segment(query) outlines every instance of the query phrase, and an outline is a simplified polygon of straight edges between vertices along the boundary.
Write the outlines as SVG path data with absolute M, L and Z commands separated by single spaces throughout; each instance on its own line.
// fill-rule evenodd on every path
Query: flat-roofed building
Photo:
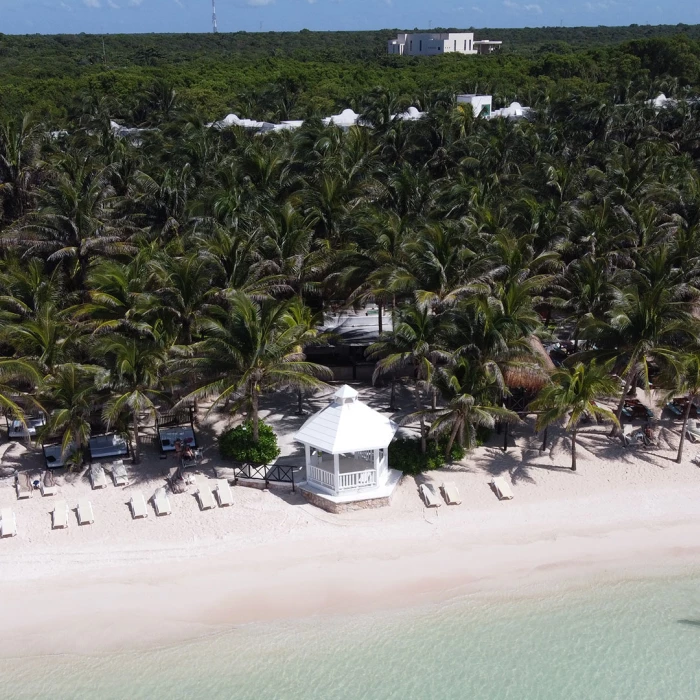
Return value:
M 447 53 L 457 53 L 473 55 L 480 53 L 489 53 L 497 48 L 503 42 L 482 39 L 475 42 L 474 34 L 470 32 L 452 33 L 427 32 L 429 33 L 406 33 L 398 34 L 396 39 L 388 41 L 388 53 L 398 55 L 439 55 Z

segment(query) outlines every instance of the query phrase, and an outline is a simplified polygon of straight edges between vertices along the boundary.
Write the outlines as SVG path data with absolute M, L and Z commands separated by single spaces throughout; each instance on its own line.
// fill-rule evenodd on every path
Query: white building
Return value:
M 480 53 L 490 53 L 503 43 L 499 41 L 483 40 L 474 41 L 474 33 L 405 33 L 397 35 L 397 39 L 388 41 L 388 53 L 399 55 L 440 55 L 446 53 L 456 53 L 473 55 Z
M 492 108 L 492 95 L 463 94 L 456 95 L 456 102 L 459 104 L 471 104 L 473 111 L 475 117 L 483 116 L 487 118 L 491 116 Z
M 305 446 L 306 481 L 299 486 L 303 493 L 316 497 L 313 501 L 325 508 L 323 501 L 336 505 L 362 501 L 385 499 L 390 497 L 400 478 L 400 473 L 388 467 L 388 447 L 398 428 L 386 415 L 378 412 L 358 400 L 358 392 L 345 384 L 334 395 L 334 400 L 326 407 L 308 419 L 293 438 Z

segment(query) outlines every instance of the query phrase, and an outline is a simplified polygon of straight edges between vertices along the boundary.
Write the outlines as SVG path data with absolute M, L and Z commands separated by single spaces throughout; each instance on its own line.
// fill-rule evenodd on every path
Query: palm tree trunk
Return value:
M 390 403 L 389 408 L 391 411 L 395 411 L 395 404 L 396 384 L 396 380 L 395 375 L 396 374 L 392 373 L 391 382 L 391 386 Z
M 303 411 L 302 409 L 303 395 L 301 390 L 299 388 L 297 399 L 298 399 L 297 414 L 298 415 L 302 415 Z
M 257 444 L 259 440 L 259 415 L 258 396 L 256 387 L 254 386 L 252 390 L 251 399 L 251 415 L 253 438 L 254 443 Z
M 451 433 L 446 447 L 445 458 L 449 461 L 452 448 L 456 437 L 459 431 L 460 427 L 460 422 L 456 420 Z
M 540 451 L 542 452 L 546 451 L 547 446 L 548 432 L 548 427 L 547 425 L 544 429 L 542 447 L 541 445 Z
M 613 437 L 618 434 L 618 426 L 620 423 L 621 415 L 625 400 L 629 391 L 635 373 L 634 366 L 628 374 L 625 381 L 625 385 L 617 407 L 615 413 L 617 420 L 617 424 L 614 423 L 609 436 Z
M 132 412 L 133 427 L 134 439 L 134 445 L 133 464 L 140 464 L 140 445 L 139 422 L 138 412 L 135 408 Z
M 192 337 L 191 322 L 189 318 L 185 317 L 182 320 L 182 329 L 184 344 L 189 347 L 192 343 Z
M 575 472 L 577 468 L 576 455 L 576 444 L 577 432 L 575 428 L 572 432 L 572 457 L 571 470 Z
M 425 422 L 423 414 L 421 412 L 420 419 L 421 449 L 421 453 L 425 454 L 427 450 L 427 446 Z M 423 408 L 422 404 L 419 380 L 416 378 L 415 385 L 415 397 L 416 409 L 420 412 Z
M 684 445 L 687 423 L 688 423 L 690 411 L 692 406 L 692 402 L 695 396 L 694 394 L 690 393 L 688 396 L 688 404 L 685 411 L 684 416 L 678 450 L 676 460 L 677 463 L 681 464 Z
M 378 311 L 378 331 L 380 335 L 382 334 L 383 330 L 383 320 L 382 315 L 383 305 L 381 301 L 377 301 Z

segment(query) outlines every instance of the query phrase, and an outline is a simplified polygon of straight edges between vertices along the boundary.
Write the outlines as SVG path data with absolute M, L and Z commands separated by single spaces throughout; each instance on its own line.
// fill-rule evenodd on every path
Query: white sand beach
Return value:
M 164 481 L 163 472 L 174 465 L 174 459 L 163 460 L 150 448 L 141 466 L 130 468 L 132 484 L 91 491 L 88 478 L 70 474 L 61 480 L 58 496 L 17 501 L 10 480 L 0 482 L 0 507 L 10 506 L 17 516 L 18 536 L 0 540 L 0 608 L 5 634 L 0 637 L 0 655 L 85 653 L 146 647 L 219 632 L 239 624 L 272 619 L 408 606 L 470 593 L 528 594 L 542 585 L 586 585 L 597 577 L 625 577 L 700 565 L 700 468 L 693 463 L 700 447 L 688 443 L 682 465 L 674 462 L 679 424 L 664 416 L 661 420 L 661 448 L 626 448 L 607 436 L 609 427 L 590 425 L 581 430 L 578 472 L 569 471 L 568 439 L 553 430 L 551 450 L 540 454 L 541 439 L 527 422 L 512 430 L 507 453 L 501 452 L 502 435 L 450 469 L 402 479 L 390 507 L 333 515 L 318 509 L 290 490 L 234 487 L 234 506 L 200 512 L 193 492 L 171 496 L 172 516 L 156 517 L 150 504 L 148 518 L 133 521 L 127 504 L 133 491 L 141 491 L 148 500 Z M 301 464 L 298 448 L 288 439 L 304 419 L 278 398 L 266 417 L 284 438 L 282 461 Z M 439 485 L 446 478 L 458 484 L 463 504 L 426 511 L 416 491 L 420 478 Z M 63 498 L 72 509 L 83 495 L 91 498 L 95 524 L 79 526 L 72 510 L 68 529 L 52 531 L 50 514 L 54 501 Z M 200 432 L 205 449 L 201 476 L 213 478 L 213 467 L 219 463 L 213 435 L 223 424 L 206 418 Z M 515 500 L 498 502 L 488 483 L 498 473 L 511 482 Z M 40 469 L 40 453 L 14 448 L 3 459 Z M 377 406 L 386 404 L 387 394 L 358 386 L 365 400 Z M 318 396 L 305 407 L 312 412 L 328 400 Z

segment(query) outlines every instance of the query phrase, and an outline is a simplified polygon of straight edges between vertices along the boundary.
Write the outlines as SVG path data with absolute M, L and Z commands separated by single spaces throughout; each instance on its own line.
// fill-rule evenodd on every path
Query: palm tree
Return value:
M 212 377 L 211 381 L 190 395 L 194 397 L 217 395 L 212 408 L 222 402 L 236 398 L 236 406 L 243 406 L 248 410 L 252 425 L 253 440 L 257 443 L 259 436 L 259 400 L 262 393 L 284 389 L 315 390 L 326 387 L 323 379 L 332 379 L 332 372 L 327 368 L 306 360 L 302 347 L 311 341 L 308 324 L 295 317 L 292 307 L 294 302 L 279 302 L 272 300 L 254 301 L 240 291 L 230 296 L 230 313 L 224 314 L 222 319 L 207 320 L 204 324 L 205 339 L 194 346 L 197 356 L 194 363 L 195 368 Z
M 108 169 L 93 162 L 85 155 L 79 153 L 64 156 L 58 165 L 54 176 L 38 193 L 39 207 L 25 216 L 5 235 L 6 241 L 13 246 L 26 250 L 31 254 L 45 254 L 49 262 L 55 263 L 60 262 L 68 267 L 67 272 L 77 290 L 84 290 L 90 261 L 97 256 L 111 256 L 130 253 L 133 249 L 124 242 L 127 232 L 126 222 L 115 217 L 113 213 L 113 191 L 109 184 Z
M 537 418 L 536 427 L 540 430 L 568 416 L 566 430 L 571 433 L 572 445 L 572 457 L 571 470 L 576 472 L 576 442 L 579 423 L 585 416 L 590 415 L 610 420 L 615 424 L 620 424 L 616 415 L 608 409 L 600 406 L 595 401 L 601 398 L 615 395 L 618 385 L 610 375 L 608 366 L 593 362 L 587 366 L 580 361 L 572 366 L 556 370 L 552 375 L 551 382 L 541 390 L 538 396 L 530 405 L 531 410 L 540 412 Z
M 476 446 L 476 432 L 478 427 L 495 428 L 496 421 L 516 423 L 520 420 L 517 414 L 496 404 L 503 394 L 503 388 L 497 375 L 493 373 L 488 365 L 482 365 L 465 357 L 459 357 L 456 362 L 445 368 L 440 368 L 435 372 L 434 382 L 446 403 L 445 407 L 430 412 L 434 416 L 430 429 L 431 434 L 438 434 L 449 429 L 449 438 L 446 448 L 446 457 L 449 459 L 455 439 L 458 438 L 460 446 L 470 449 Z
M 109 368 L 108 385 L 112 395 L 103 408 L 103 419 L 109 427 L 116 424 L 125 413 L 131 414 L 134 437 L 134 464 L 140 463 L 140 417 L 144 412 L 154 419 L 157 414 L 157 401 L 163 402 L 168 400 L 168 396 L 162 389 L 166 376 L 167 351 L 162 343 L 152 339 L 132 338 L 117 335 L 100 339 L 95 346 L 104 357 Z
M 70 363 L 62 365 L 44 379 L 41 394 L 45 399 L 45 405 L 49 412 L 49 417 L 46 425 L 42 430 L 42 436 L 49 437 L 61 434 L 62 455 L 66 456 L 72 446 L 74 451 L 71 457 L 77 467 L 82 466 L 84 451 L 88 444 L 91 432 L 90 418 L 98 400 L 97 378 L 102 371 L 99 367 Z
M 584 330 L 586 337 L 596 343 L 595 355 L 603 360 L 615 359 L 618 365 L 622 367 L 621 375 L 625 380 L 625 386 L 615 411 L 616 422 L 613 427 L 613 434 L 617 430 L 625 398 L 636 379 L 640 377 L 646 390 L 649 386 L 649 363 L 662 349 L 676 346 L 681 343 L 692 343 L 697 335 L 698 322 L 692 316 L 690 303 L 686 300 L 687 286 L 671 284 L 669 279 L 656 280 L 653 286 L 640 274 L 634 272 L 629 275 L 633 282 L 615 294 L 615 302 L 604 320 L 593 319 Z
M 206 316 L 214 291 L 211 284 L 212 270 L 207 259 L 195 254 L 184 256 L 176 256 L 165 254 L 151 261 L 151 268 L 155 276 L 155 290 L 144 303 L 152 308 L 154 314 L 159 317 L 173 320 L 183 345 L 188 346 L 192 344 L 194 335 Z
M 442 345 L 442 337 L 447 331 L 445 320 L 429 311 L 414 304 L 400 311 L 396 318 L 396 322 L 391 332 L 385 334 L 367 349 L 367 357 L 371 359 L 379 358 L 373 377 L 373 382 L 383 374 L 392 373 L 408 368 L 413 372 L 416 414 L 420 418 L 421 449 L 424 454 L 427 448 L 427 433 L 424 416 L 422 390 L 431 385 L 434 370 L 439 362 L 447 363 L 451 355 Z
M 0 122 L 0 220 L 13 221 L 20 218 L 29 209 L 32 188 L 36 180 L 37 160 L 42 131 L 29 115 L 24 115 L 20 122 L 10 121 Z
M 23 356 L 30 359 L 45 373 L 51 373 L 54 368 L 70 361 L 80 341 L 81 326 L 72 317 L 70 309 L 60 309 L 50 302 L 38 308 L 34 316 L 13 324 L 7 324 L 5 328 L 0 328 L 0 338 L 8 342 Z
M 25 359 L 0 358 L 0 407 L 20 420 L 24 421 L 24 411 L 16 401 L 14 397 L 21 396 L 25 393 L 18 386 L 35 385 L 40 384 L 41 376 L 33 364 Z
M 658 353 L 663 364 L 662 375 L 662 384 L 668 377 L 675 386 L 673 393 L 684 393 L 687 401 L 684 412 L 680 438 L 677 454 L 676 462 L 680 464 L 682 460 L 687 425 L 692 407 L 700 394 L 700 352 L 696 349 L 683 350 Z

